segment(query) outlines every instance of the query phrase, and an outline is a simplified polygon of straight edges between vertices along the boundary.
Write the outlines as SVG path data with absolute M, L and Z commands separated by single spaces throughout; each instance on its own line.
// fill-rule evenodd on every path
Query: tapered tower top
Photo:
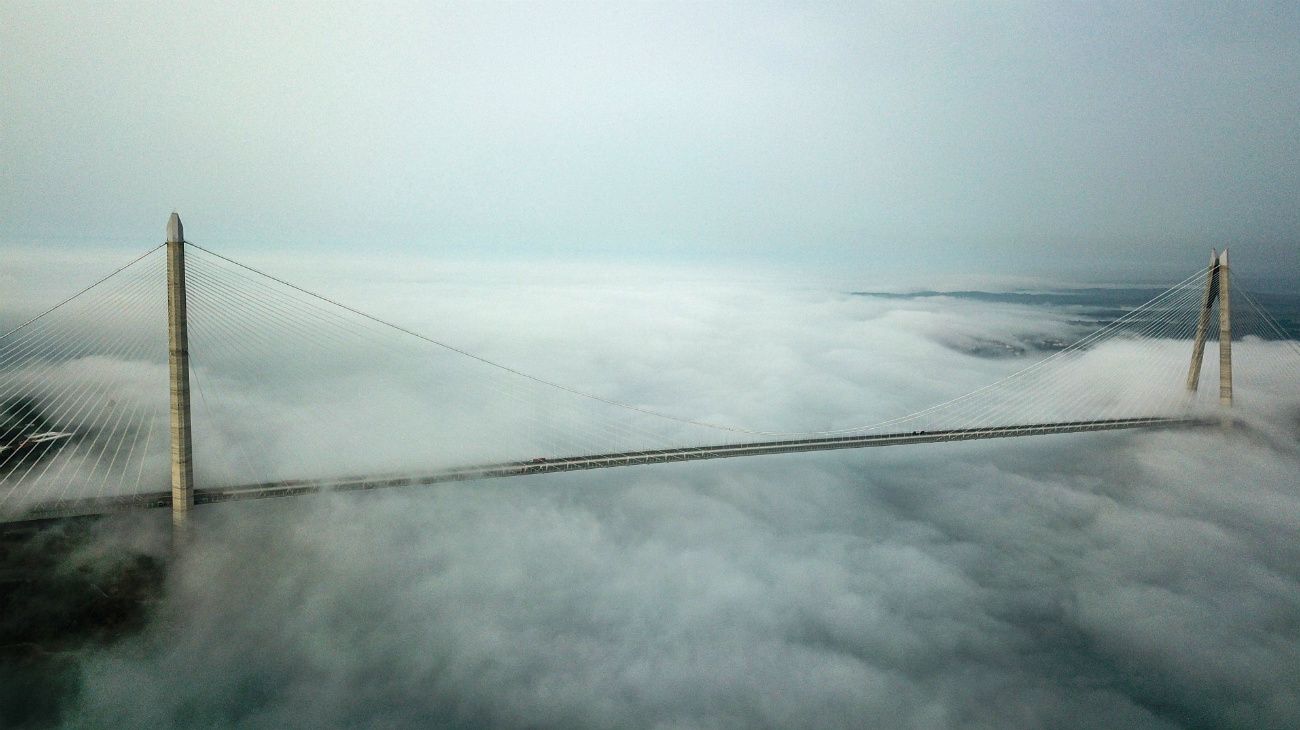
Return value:
M 174 211 L 170 217 L 167 226 L 167 243 L 179 243 L 184 241 L 183 231 L 183 227 L 178 213 Z

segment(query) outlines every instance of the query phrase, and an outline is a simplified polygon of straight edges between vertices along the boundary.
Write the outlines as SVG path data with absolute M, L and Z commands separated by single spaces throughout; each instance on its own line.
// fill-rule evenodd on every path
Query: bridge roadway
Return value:
M 357 491 L 604 468 L 735 457 L 1040 435 L 1126 429 L 1196 427 L 1221 424 L 1221 419 L 1182 417 L 1135 417 L 928 431 L 918 431 L 852 436 L 812 438 L 622 452 L 505 462 L 451 468 L 419 474 L 281 481 L 195 489 L 195 505 L 343 491 Z M 155 508 L 171 507 L 170 491 L 35 504 L 19 514 L 0 515 L 0 524 Z

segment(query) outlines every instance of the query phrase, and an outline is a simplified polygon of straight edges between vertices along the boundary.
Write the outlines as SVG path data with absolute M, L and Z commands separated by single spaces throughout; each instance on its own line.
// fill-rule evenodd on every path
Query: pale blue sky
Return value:
M 499 4 L 9 3 L 0 8 L 0 240 L 68 247 L 159 242 L 168 212 L 181 210 L 192 238 L 228 249 L 266 248 L 380 252 L 391 246 L 430 256 L 726 262 L 936 274 L 968 271 L 1180 273 L 1201 264 L 1211 246 L 1233 245 L 1235 264 L 1285 275 L 1300 272 L 1300 4 L 903 3 L 897 4 Z

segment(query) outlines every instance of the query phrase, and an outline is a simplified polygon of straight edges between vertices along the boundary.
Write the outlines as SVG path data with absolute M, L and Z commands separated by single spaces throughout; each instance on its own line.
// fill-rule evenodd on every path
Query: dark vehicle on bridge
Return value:
M 20 464 L 36 460 L 68 443 L 75 433 L 55 429 L 52 424 L 42 413 L 36 401 L 31 398 L 12 398 L 0 407 L 0 474 L 10 471 Z

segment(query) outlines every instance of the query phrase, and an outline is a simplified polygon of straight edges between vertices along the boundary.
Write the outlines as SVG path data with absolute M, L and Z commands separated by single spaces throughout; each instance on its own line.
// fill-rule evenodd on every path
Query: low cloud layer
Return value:
M 1271 412 L 1250 429 L 1077 435 L 666 465 L 351 495 L 219 506 L 198 511 L 198 543 L 174 571 L 154 621 L 144 633 L 85 657 L 80 687 L 64 718 L 74 724 L 239 726 L 770 727 L 1282 727 L 1300 723 L 1300 495 L 1300 409 L 1291 381 L 1264 378 L 1242 412 L 1271 393 Z M 469 319 L 441 316 L 468 302 L 459 295 L 420 304 L 455 342 L 477 333 L 503 360 L 526 363 L 537 352 L 545 374 L 630 399 L 687 410 L 700 404 L 746 423 L 804 423 L 864 410 L 845 398 L 921 404 L 945 389 L 978 384 L 1018 363 L 972 356 L 943 345 L 944 338 L 1001 332 L 1068 333 L 1068 317 L 1052 310 L 878 300 L 788 290 L 654 287 L 619 291 L 562 286 L 515 295 Z M 161 513 L 107 523 L 105 540 L 121 540 L 166 523 Z

